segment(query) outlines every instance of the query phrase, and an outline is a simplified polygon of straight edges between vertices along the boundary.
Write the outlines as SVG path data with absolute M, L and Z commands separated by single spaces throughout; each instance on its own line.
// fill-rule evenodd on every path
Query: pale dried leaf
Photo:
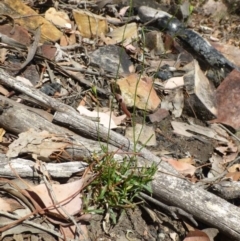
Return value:
M 175 159 L 168 159 L 164 158 L 165 162 L 166 161 L 180 173 L 186 176 L 188 175 L 193 176 L 196 170 L 196 167 L 195 167 L 190 164 L 182 162 L 180 162 Z
M 134 141 L 138 141 L 144 145 L 149 146 L 156 146 L 156 135 L 153 127 L 139 124 L 137 124 L 133 127 L 127 127 L 126 129 L 125 136 L 131 140 Z
M 16 79 L 21 82 L 28 86 L 33 86 L 33 85 L 30 80 L 27 79 L 21 76 L 17 76 Z
M 132 107 L 135 105 L 137 108 L 149 111 L 154 111 L 159 105 L 161 101 L 158 96 L 153 87 L 153 85 L 152 81 L 149 77 L 139 76 L 135 74 L 132 74 L 124 78 L 118 80 L 117 83 L 119 85 L 121 92 L 121 97 L 122 95 L 124 101 L 128 107 Z
M 75 20 L 78 27 L 79 32 L 80 32 L 82 37 L 91 38 L 97 36 L 101 36 L 101 34 L 105 34 L 104 35 L 107 33 L 108 27 L 107 22 L 105 18 L 87 11 L 78 9 L 78 10 L 73 9 L 73 15 Z
M 114 40 L 114 44 L 122 42 L 124 47 L 125 46 L 129 45 L 132 41 L 133 39 L 137 39 L 138 35 L 137 24 L 135 23 L 132 23 L 125 25 L 121 27 L 115 29 L 110 33 L 107 35 L 113 38 L 111 39 Z
M 239 181 L 240 179 L 240 172 L 238 171 L 236 172 L 230 172 L 226 174 L 226 178 L 227 178 L 233 181 Z
M 235 69 L 224 79 L 224 80 L 220 85 L 217 90 L 216 95 L 217 109 L 218 113 L 217 115 L 217 119 L 216 119 L 210 122 L 213 123 L 222 123 L 230 126 L 236 129 L 240 129 L 240 121 L 239 117 L 240 113 L 240 97 L 239 93 L 240 89 L 240 72 Z
M 54 136 L 50 134 L 46 131 L 38 132 L 32 129 L 29 130 L 29 131 L 19 134 L 19 138 L 10 144 L 9 149 L 6 155 L 10 158 L 15 157 L 16 157 L 20 154 L 26 153 L 31 154 L 35 154 L 40 157 L 44 158 L 48 158 L 50 155 L 56 151 L 60 151 L 64 150 L 64 148 L 68 146 L 67 141 L 60 137 L 59 138 Z M 43 159 L 46 160 L 47 162 L 47 159 Z
M 101 112 L 95 111 L 90 111 L 84 106 L 79 106 L 77 109 L 83 117 L 84 116 L 96 118 L 99 118 L 99 123 L 103 125 L 104 127 L 112 129 L 117 127 L 112 119 L 106 114 Z M 96 123 L 97 125 L 97 122 Z
M 235 164 L 233 165 L 227 169 L 228 171 L 229 172 L 233 172 L 231 173 L 238 172 L 240 171 L 240 164 Z
M 71 22 L 68 16 L 65 12 L 59 11 L 58 12 L 55 8 L 51 7 L 45 13 L 45 18 L 56 26 L 60 27 L 61 28 L 71 29 Z
M 79 194 L 74 197 L 74 193 L 75 195 L 81 189 L 82 185 L 82 179 L 69 183 L 59 185 L 57 184 L 52 184 L 51 186 L 54 193 L 56 197 L 56 202 L 61 202 L 61 205 L 66 211 L 69 215 L 74 215 L 80 212 L 82 208 L 82 201 Z M 33 199 L 36 194 L 40 200 L 44 203 L 45 207 L 49 207 L 48 210 L 51 212 L 56 213 L 56 214 L 61 213 L 64 217 L 68 218 L 64 212 L 59 207 L 59 205 L 55 205 L 59 208 L 56 209 L 55 207 L 50 207 L 51 206 L 53 205 L 53 201 L 45 184 L 41 184 L 37 186 L 34 186 L 34 189 L 28 190 L 30 195 L 33 195 Z
M 15 25 L 17 25 L 24 26 L 26 29 L 35 30 L 40 26 L 41 26 L 41 42 L 47 41 L 51 41 L 54 42 L 59 40 L 63 33 L 57 29 L 54 25 L 44 18 L 39 14 L 31 8 L 24 3 L 23 1 L 19 0 L 16 0 L 12 1 L 1 1 L 2 5 L 1 6 L 2 9 L 11 9 L 11 16 L 13 16 L 17 15 L 19 17 L 14 19 Z M 34 21 L 30 21 L 29 18 L 23 17 L 20 16 L 24 16 L 28 15 L 34 16 Z M 5 4 L 6 6 L 3 5 Z

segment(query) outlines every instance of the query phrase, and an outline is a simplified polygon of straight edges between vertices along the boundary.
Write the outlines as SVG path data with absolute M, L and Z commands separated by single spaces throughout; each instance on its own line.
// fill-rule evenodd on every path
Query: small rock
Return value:
M 103 70 L 109 73 L 116 75 L 122 75 L 120 76 L 131 74 L 134 70 L 134 68 L 132 62 L 130 61 L 130 57 L 129 57 L 124 49 L 118 46 L 114 45 L 108 45 L 99 48 L 89 55 L 91 59 L 91 63 L 97 66 Z

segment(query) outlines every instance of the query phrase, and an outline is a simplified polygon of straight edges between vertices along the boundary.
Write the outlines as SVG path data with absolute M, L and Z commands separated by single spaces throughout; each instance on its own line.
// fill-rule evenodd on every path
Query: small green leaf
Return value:
M 194 6 L 192 5 L 189 6 L 189 11 L 190 15 L 191 15 L 194 9 Z
M 95 85 L 92 86 L 92 91 L 94 95 L 97 95 L 97 89 Z
M 106 192 L 107 188 L 107 186 L 104 186 L 101 190 L 101 192 L 98 198 L 99 199 L 101 200 L 101 198 L 102 200 Z

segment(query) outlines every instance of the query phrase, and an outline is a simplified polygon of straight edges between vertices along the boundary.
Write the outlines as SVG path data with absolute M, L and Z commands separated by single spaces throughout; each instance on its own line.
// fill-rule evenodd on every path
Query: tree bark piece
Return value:
M 185 98 L 184 109 L 190 116 L 194 116 L 196 115 L 199 119 L 204 120 L 210 120 L 216 118 L 217 114 L 217 111 L 215 97 L 215 90 L 213 86 L 211 84 L 208 79 L 200 68 L 198 62 L 195 60 L 192 62 L 193 70 L 184 75 L 184 81 L 189 97 Z

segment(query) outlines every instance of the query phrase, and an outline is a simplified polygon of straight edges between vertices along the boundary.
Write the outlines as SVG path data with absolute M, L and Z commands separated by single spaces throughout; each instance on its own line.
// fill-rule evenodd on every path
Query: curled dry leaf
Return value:
M 174 130 L 174 133 L 181 135 L 187 136 L 188 137 L 197 136 L 197 134 L 198 134 L 220 141 L 224 143 L 228 143 L 228 140 L 220 135 L 214 130 L 210 128 L 194 124 L 187 124 L 182 122 L 172 121 L 171 124 Z M 194 133 L 196 134 L 193 134 Z

